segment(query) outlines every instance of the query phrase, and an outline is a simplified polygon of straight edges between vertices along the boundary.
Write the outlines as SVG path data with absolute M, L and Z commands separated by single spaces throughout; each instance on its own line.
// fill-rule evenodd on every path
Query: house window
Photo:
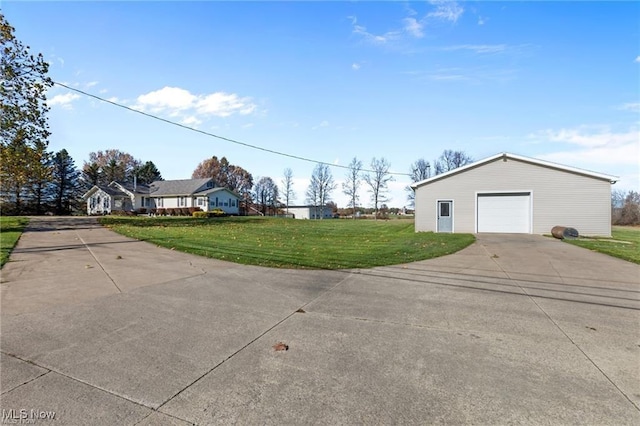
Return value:
M 209 181 L 208 183 L 207 181 L 206 187 L 209 188 L 213 188 L 214 184 L 213 185 L 213 181 Z
M 236 200 L 232 200 L 231 206 L 234 207 L 236 206 L 235 201 Z
M 440 204 L 440 216 L 443 217 L 449 217 L 450 215 L 450 204 L 448 203 L 443 203 L 445 202 L 441 203 Z
M 158 207 L 163 207 L 163 198 L 157 198 L 156 203 Z
M 197 204 L 198 206 L 202 206 L 203 204 L 203 200 L 202 198 L 198 198 L 197 200 Z
M 109 198 L 104 198 L 103 203 L 103 208 L 108 209 L 109 209 Z
M 216 199 L 215 204 L 217 208 L 219 205 L 219 201 L 217 196 Z

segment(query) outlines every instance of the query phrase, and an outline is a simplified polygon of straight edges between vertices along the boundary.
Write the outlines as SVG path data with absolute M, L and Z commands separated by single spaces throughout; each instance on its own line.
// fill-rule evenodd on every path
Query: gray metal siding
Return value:
M 436 199 L 454 199 L 454 232 L 476 233 L 476 193 L 481 192 L 496 192 L 531 191 L 532 204 L 532 233 L 537 234 L 548 234 L 553 226 L 559 225 L 575 227 L 582 235 L 610 235 L 610 198 L 611 184 L 607 181 L 511 159 L 505 162 L 501 159 L 496 160 L 448 177 L 428 183 L 416 189 L 416 231 L 436 231 Z

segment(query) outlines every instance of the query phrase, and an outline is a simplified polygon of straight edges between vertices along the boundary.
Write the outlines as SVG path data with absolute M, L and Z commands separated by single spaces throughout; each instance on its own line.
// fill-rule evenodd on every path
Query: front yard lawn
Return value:
M 612 229 L 612 238 L 581 238 L 573 240 L 567 239 L 566 241 L 572 244 L 626 260 L 635 263 L 640 264 L 640 227 L 614 226 Z
M 474 236 L 465 234 L 414 233 L 414 221 L 330 220 L 301 220 L 278 218 L 251 217 L 203 218 L 179 217 L 105 217 L 100 219 L 102 224 L 121 234 L 165 247 L 190 253 L 238 263 L 283 268 L 337 269 L 370 267 L 404 263 L 427 259 L 454 253 L 474 242 Z
M 7 216 L 0 216 L 0 269 L 8 261 L 11 253 L 29 220 L 25 217 Z

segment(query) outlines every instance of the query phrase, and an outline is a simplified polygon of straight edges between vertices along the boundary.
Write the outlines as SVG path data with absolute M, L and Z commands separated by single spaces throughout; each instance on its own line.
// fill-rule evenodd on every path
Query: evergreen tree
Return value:
M 134 172 L 137 178 L 137 183 L 142 184 L 148 185 L 155 181 L 163 180 L 160 172 L 152 161 L 148 161 L 139 167 Z
M 80 171 L 76 169 L 74 161 L 64 148 L 53 156 L 52 167 L 52 183 L 55 209 L 55 213 L 61 215 L 69 214 L 78 207 L 78 202 L 83 190 L 80 179 L 81 175 Z

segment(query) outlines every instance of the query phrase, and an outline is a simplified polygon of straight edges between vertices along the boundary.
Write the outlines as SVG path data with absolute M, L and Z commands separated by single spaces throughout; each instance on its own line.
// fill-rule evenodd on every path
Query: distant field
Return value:
M 256 217 L 236 217 L 201 219 L 186 217 L 105 217 L 100 219 L 102 224 L 121 234 L 161 246 L 199 255 L 238 263 L 283 268 L 337 269 L 352 268 L 365 268 L 410 262 L 437 257 L 455 252 L 471 244 L 475 238 L 469 234 L 415 233 L 413 220 L 374 221 L 370 220 L 303 220 Z
M 632 262 L 640 264 L 640 227 L 632 227 L 614 226 L 612 229 L 612 239 L 588 238 L 582 238 L 574 240 L 564 240 L 570 243 L 579 246 L 626 260 Z
M 21 235 L 25 226 L 26 226 L 29 220 L 25 217 L 5 216 L 0 216 L 0 269 L 8 261 L 10 254 Z

